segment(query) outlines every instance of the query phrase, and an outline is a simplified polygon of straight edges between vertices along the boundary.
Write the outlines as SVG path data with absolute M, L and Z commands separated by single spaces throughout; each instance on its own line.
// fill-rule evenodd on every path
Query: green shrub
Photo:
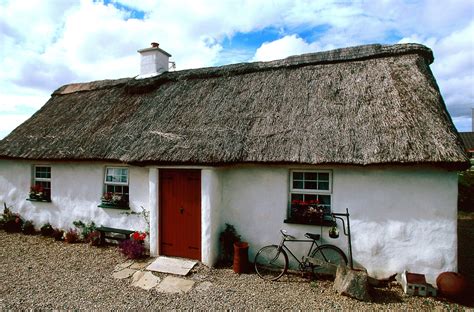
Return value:
M 4 203 L 4 210 L 1 216 L 0 217 L 2 225 L 2 226 L 6 232 L 12 233 L 17 232 L 21 232 L 23 223 L 24 222 L 20 215 L 17 213 L 12 212 L 11 209 L 6 206 L 6 203 Z
M 458 210 L 468 212 L 474 212 L 474 171 L 467 171 L 459 173 L 458 186 Z
M 57 241 L 59 241 L 63 240 L 64 232 L 63 230 L 59 229 L 54 229 L 52 233 L 52 237 Z
M 52 225 L 51 227 L 50 223 L 45 223 L 40 229 L 41 235 L 44 236 L 48 236 L 46 237 L 52 236 L 53 232 L 54 231 Z
M 232 263 L 233 259 L 234 250 L 234 246 L 233 246 L 235 242 L 239 242 L 241 237 L 238 235 L 236 230 L 234 226 L 226 223 L 225 225 L 225 229 L 220 235 L 221 250 L 222 252 L 221 256 L 221 260 L 223 264 L 228 264 Z
M 87 238 L 89 235 L 91 233 L 95 231 L 97 227 L 95 223 L 93 222 L 91 222 L 86 224 L 80 220 L 77 220 L 73 222 L 73 225 L 79 230 L 81 234 L 80 235 L 83 240 L 87 240 Z
M 33 222 L 29 220 L 25 222 L 22 227 L 22 232 L 27 235 L 32 235 L 36 233 Z

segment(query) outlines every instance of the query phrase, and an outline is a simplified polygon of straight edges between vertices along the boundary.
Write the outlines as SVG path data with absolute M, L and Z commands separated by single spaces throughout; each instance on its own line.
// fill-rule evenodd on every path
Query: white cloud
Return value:
M 292 55 L 295 55 L 318 51 L 319 49 L 318 45 L 315 43 L 310 44 L 306 42 L 301 38 L 296 35 L 290 35 L 274 41 L 270 42 L 266 42 L 261 45 L 257 50 L 253 59 L 255 61 L 267 61 L 285 58 Z
M 41 100 L 47 99 L 52 91 L 64 83 L 135 76 L 139 70 L 139 57 L 135 50 L 148 46 L 151 41 L 158 41 L 161 47 L 172 54 L 178 69 L 212 66 L 224 59 L 246 61 L 273 59 L 304 53 L 368 43 L 392 43 L 395 37 L 426 44 L 433 48 L 436 60 L 432 67 L 453 117 L 466 117 L 466 107 L 473 102 L 472 92 L 467 90 L 472 82 L 474 23 L 472 17 L 474 5 L 471 0 L 446 1 L 440 2 L 436 0 L 407 1 L 391 0 L 363 2 L 348 2 L 336 0 L 284 0 L 272 1 L 260 0 L 230 1 L 196 0 L 190 1 L 119 0 L 114 2 L 146 12 L 143 20 L 130 18 L 130 12 L 99 1 L 85 0 L 33 0 L 25 1 L 0 1 L 0 68 L 9 70 L 0 71 L 0 101 L 8 100 L 9 111 L 33 102 L 31 96 L 38 95 Z M 223 47 L 223 40 L 239 33 L 259 31 L 268 27 L 280 30 L 281 38 L 271 42 L 265 42 L 255 51 L 236 50 L 231 52 Z

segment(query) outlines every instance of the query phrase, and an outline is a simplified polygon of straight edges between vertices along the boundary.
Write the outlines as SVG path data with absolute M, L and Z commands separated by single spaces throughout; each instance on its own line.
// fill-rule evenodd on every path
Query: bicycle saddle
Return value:
M 307 233 L 306 232 L 305 237 L 315 240 L 319 240 L 320 238 L 320 234 L 317 234 Z

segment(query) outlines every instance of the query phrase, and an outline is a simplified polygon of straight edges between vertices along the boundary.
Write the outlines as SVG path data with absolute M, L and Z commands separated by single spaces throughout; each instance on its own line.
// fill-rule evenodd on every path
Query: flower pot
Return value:
M 468 288 L 468 283 L 466 278 L 460 274 L 455 272 L 443 272 L 437 277 L 436 281 L 437 287 L 440 293 L 444 296 L 451 299 L 456 300 L 463 299 L 467 292 Z

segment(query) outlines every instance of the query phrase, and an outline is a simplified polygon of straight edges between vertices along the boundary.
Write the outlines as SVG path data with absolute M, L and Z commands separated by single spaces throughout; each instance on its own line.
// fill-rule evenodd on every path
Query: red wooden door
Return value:
M 160 179 L 159 186 L 160 206 L 160 222 L 159 226 L 160 254 L 169 256 L 173 256 L 201 260 L 201 170 L 159 169 Z

